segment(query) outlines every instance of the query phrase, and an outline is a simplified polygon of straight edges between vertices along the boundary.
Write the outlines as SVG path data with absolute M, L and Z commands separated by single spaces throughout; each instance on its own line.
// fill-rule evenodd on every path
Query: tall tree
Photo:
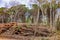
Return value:
M 30 9 L 30 12 L 33 18 L 33 23 L 39 22 L 37 20 L 38 11 L 39 7 L 37 4 L 32 4 L 32 9 Z M 39 19 L 39 18 L 38 17 L 38 19 Z
M 24 5 L 16 5 L 18 6 L 14 6 L 9 9 L 11 10 L 13 14 L 12 13 L 14 20 L 15 21 L 17 22 L 18 19 L 21 19 L 23 23 L 24 21 L 25 23 L 25 13 L 27 12 L 28 8 Z
M 0 22 L 4 23 L 7 22 L 9 14 L 7 13 L 7 9 L 5 8 L 0 8 Z

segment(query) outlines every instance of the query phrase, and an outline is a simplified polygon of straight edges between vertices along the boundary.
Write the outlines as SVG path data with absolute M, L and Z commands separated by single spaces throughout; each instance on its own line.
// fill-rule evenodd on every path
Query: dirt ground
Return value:
M 0 38 L 0 40 L 16 40 L 18 39 L 14 39 L 4 38 Z
M 0 40 L 58 40 L 56 37 L 34 37 L 36 38 L 31 37 L 31 38 L 28 37 L 26 38 L 21 39 L 23 38 L 19 39 L 11 38 L 0 38 Z M 29 39 L 27 39 L 27 38 L 28 38 Z

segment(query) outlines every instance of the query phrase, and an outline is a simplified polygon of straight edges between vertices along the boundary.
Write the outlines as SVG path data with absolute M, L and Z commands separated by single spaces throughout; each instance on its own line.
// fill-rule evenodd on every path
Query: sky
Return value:
M 0 0 L 0 7 L 9 7 L 17 3 L 20 4 L 26 4 L 27 7 L 31 7 L 32 2 L 33 3 L 36 3 L 36 0 Z M 52 0 L 47 0 L 50 2 Z M 14 4 L 14 2 L 15 2 L 15 3 Z
M 33 4 L 35 0 L 0 0 L 0 7 L 9 7 L 15 3 L 12 2 L 15 2 L 19 4 L 26 4 L 29 8 L 32 2 Z

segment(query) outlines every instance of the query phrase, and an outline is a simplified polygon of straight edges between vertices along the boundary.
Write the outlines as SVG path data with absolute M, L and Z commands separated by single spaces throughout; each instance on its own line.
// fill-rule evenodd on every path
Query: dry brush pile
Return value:
M 27 26 L 27 25 L 23 23 L 19 24 L 21 23 L 11 22 L 13 23 L 4 23 L 0 24 L 0 35 L 7 35 L 5 34 L 10 35 L 14 35 L 27 36 L 43 36 L 48 37 L 46 36 L 51 36 L 55 33 L 53 32 L 50 30 L 49 31 L 49 27 L 42 26 L 38 25 L 39 26 L 33 25 L 31 25 Z
M 37 39 L 41 40 L 45 39 L 43 40 L 48 39 L 50 39 L 48 40 L 53 39 L 48 37 L 52 37 L 54 35 L 54 31 L 53 33 L 50 28 L 43 25 L 32 25 L 34 24 L 30 25 L 29 25 L 25 23 L 20 23 L 12 22 L 10 23 L 1 23 L 0 26 L 0 36 L 2 37 L 13 38 L 17 39 L 21 40 L 19 39 L 24 40 L 39 40 Z M 42 37 L 47 37 L 45 38 L 40 38 Z M 36 36 L 35 37 L 35 38 L 32 37 Z

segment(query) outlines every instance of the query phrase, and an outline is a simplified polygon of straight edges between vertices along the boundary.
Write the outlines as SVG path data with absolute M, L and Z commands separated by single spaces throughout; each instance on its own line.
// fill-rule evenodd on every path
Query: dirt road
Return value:
M 20 39 L 9 38 L 0 37 L 0 40 L 18 40 Z
M 19 39 L 15 39 L 11 38 L 12 39 L 8 38 L 0 38 L 0 40 L 17 40 Z

